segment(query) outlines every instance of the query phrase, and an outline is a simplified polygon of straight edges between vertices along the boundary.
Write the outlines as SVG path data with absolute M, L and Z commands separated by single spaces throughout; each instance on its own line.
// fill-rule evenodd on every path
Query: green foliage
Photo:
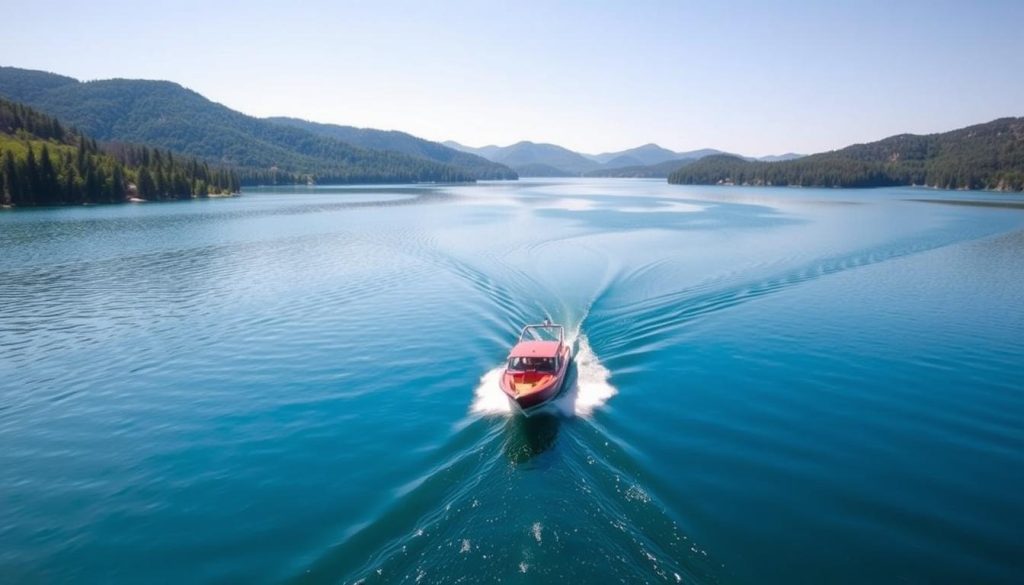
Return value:
M 490 161 L 482 157 L 450 148 L 439 143 L 422 139 L 403 132 L 371 129 L 310 122 L 293 118 L 280 117 L 267 119 L 275 123 L 308 131 L 318 135 L 338 140 L 362 148 L 376 150 L 391 151 L 456 167 L 464 170 L 477 180 L 513 180 L 519 178 L 515 171 L 504 165 Z
M 669 176 L 668 182 L 679 184 L 727 184 L 826 187 L 872 187 L 906 185 L 923 185 L 947 189 L 984 189 L 1004 191 L 1024 191 L 1024 118 L 1006 118 L 941 134 L 925 135 L 898 135 L 877 142 L 855 145 L 836 151 L 817 154 L 790 161 L 772 162 L 749 161 L 728 155 L 709 156 L 680 168 Z
M 95 141 L 49 117 L 17 103 L 0 100 L 0 203 L 27 206 L 122 202 L 133 195 L 149 200 L 184 199 L 237 192 L 241 187 L 238 175 L 223 168 L 212 168 L 193 159 L 175 159 L 171 153 L 130 144 L 110 144 L 101 149 Z
M 615 168 L 601 169 L 585 173 L 586 177 L 608 177 L 631 178 L 666 178 L 674 171 L 683 165 L 693 161 L 687 160 L 671 160 L 649 165 L 638 165 Z
M 491 159 L 512 167 L 522 176 L 579 176 L 586 172 L 599 168 L 599 163 L 580 154 L 557 145 L 524 141 L 512 145 L 498 148 L 489 155 Z
M 516 166 L 516 172 L 525 177 L 572 177 L 578 175 L 550 165 L 542 163 L 529 163 Z
M 238 171 L 243 184 L 256 184 L 269 176 L 283 182 L 358 183 L 407 182 L 460 182 L 474 180 L 471 173 L 458 167 L 396 152 L 364 149 L 302 129 L 248 116 L 212 102 L 192 91 L 171 82 L 116 79 L 85 83 L 43 72 L 0 67 L 0 94 L 58 117 L 100 140 L 128 142 L 151 145 L 194 156 L 208 163 L 231 167 Z

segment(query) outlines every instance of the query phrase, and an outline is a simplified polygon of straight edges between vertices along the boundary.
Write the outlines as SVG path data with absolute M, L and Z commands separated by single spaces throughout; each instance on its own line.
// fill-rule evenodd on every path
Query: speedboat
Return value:
M 565 342 L 563 327 L 546 321 L 542 324 L 525 326 L 517 343 L 510 352 L 507 364 L 500 381 L 500 387 L 512 402 L 522 410 L 526 411 L 549 401 L 559 393 L 565 381 L 571 356 L 571 350 Z

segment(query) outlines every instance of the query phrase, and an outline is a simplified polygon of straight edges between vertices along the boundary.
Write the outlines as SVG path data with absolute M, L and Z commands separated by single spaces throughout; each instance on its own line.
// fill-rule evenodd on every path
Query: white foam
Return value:
M 576 376 L 569 386 L 553 401 L 553 405 L 563 416 L 576 416 L 587 417 L 603 405 L 618 392 L 609 382 L 611 374 L 602 364 L 591 348 L 586 337 L 579 335 L 575 360 Z M 483 375 L 475 391 L 470 410 L 474 414 L 489 416 L 509 416 L 514 412 L 513 408 L 505 394 L 501 390 L 499 384 L 504 366 L 497 366 Z
M 498 366 L 482 376 L 476 389 L 474 399 L 471 408 L 471 413 L 485 415 L 506 415 L 512 413 L 512 407 L 507 397 L 501 390 L 499 385 L 504 366 Z
M 578 339 L 577 353 L 575 357 L 576 371 L 576 378 L 571 386 L 555 400 L 555 403 L 565 415 L 588 417 L 597 409 L 604 405 L 609 399 L 617 393 L 617 389 L 609 383 L 611 372 L 601 364 L 600 360 L 591 348 L 586 337 L 581 335 Z

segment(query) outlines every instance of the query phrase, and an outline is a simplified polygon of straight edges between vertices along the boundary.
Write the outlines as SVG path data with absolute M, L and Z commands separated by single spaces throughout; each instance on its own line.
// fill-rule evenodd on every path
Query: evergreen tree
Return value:
M 177 157 L 170 151 L 160 152 L 147 147 L 123 144 L 105 145 L 103 151 L 95 141 L 61 124 L 54 119 L 17 104 L 0 99 L 0 146 L 7 140 L 19 142 L 17 149 L 0 148 L 0 202 L 21 206 L 116 202 L 125 201 L 128 176 L 137 177 L 141 193 L 149 200 L 188 199 L 210 187 L 205 178 L 211 171 L 208 165 L 193 159 Z M 217 167 L 214 172 L 226 181 L 238 182 L 237 174 Z M 203 181 L 206 186 L 201 188 L 198 181 Z M 14 152 L 25 152 L 22 157 Z M 146 162 L 153 162 L 149 169 Z
M 40 186 L 37 192 L 37 200 L 41 203 L 47 205 L 61 203 L 57 177 L 50 155 L 49 148 L 45 142 L 40 150 L 39 161 L 39 170 L 38 168 Z
M 3 175 L 3 183 L 1 187 L 4 203 L 9 204 L 13 204 L 18 203 L 21 195 L 18 182 L 18 176 L 12 153 L 8 150 L 3 153 L 2 171 Z
M 25 177 L 24 182 L 26 190 L 22 199 L 30 205 L 36 204 L 38 194 L 41 192 L 41 183 L 39 177 L 38 168 L 33 150 L 30 145 L 27 150 L 24 174 Z
M 137 186 L 138 196 L 143 199 L 149 199 L 156 196 L 156 188 L 147 166 L 143 166 L 138 173 Z
M 124 201 L 126 189 L 123 173 L 121 165 L 114 165 L 113 168 L 111 180 L 114 200 L 118 202 Z
M 84 193 L 86 201 L 93 202 L 101 202 L 100 184 L 97 179 L 96 169 L 91 166 L 87 169 L 84 181 Z

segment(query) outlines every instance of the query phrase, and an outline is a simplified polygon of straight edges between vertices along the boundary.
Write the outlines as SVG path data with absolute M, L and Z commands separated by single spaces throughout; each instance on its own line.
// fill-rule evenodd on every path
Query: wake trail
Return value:
M 696 320 L 766 296 L 781 292 L 818 279 L 847 271 L 890 261 L 991 235 L 989 232 L 966 234 L 954 229 L 945 229 L 924 240 L 918 239 L 893 242 L 885 246 L 860 250 L 847 254 L 824 258 L 756 280 L 728 282 L 710 281 L 676 291 L 652 297 L 639 302 L 600 311 L 601 319 L 589 329 L 603 340 L 602 346 L 616 354 L 627 346 L 643 351 L 657 338 Z M 725 284 L 725 288 L 714 290 L 717 284 Z

